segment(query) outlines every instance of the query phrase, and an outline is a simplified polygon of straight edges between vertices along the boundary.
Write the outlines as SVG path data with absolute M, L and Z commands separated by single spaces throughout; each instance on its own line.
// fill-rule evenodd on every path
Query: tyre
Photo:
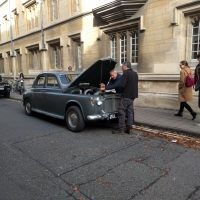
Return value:
M 9 92 L 5 94 L 4 95 L 5 98 L 10 98 L 10 92 Z
M 85 126 L 85 122 L 82 115 L 81 110 L 76 106 L 72 106 L 68 108 L 66 112 L 66 117 L 65 115 L 66 122 L 68 129 L 74 132 L 79 132 L 83 130 Z
M 31 116 L 33 113 L 32 109 L 31 111 L 32 108 L 31 103 L 29 99 L 25 100 L 25 107 L 24 105 L 26 115 Z

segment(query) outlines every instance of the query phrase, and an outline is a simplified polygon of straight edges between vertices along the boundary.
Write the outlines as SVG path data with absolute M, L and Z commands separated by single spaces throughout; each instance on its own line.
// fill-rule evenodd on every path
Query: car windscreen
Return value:
M 69 84 L 76 76 L 77 78 L 77 75 L 72 74 L 70 74 L 66 75 L 68 74 L 64 75 L 65 74 L 59 76 L 59 77 L 62 84 L 65 85 Z

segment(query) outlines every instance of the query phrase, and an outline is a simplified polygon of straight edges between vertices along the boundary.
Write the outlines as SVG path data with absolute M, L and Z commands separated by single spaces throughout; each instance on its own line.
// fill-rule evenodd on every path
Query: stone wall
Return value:
M 133 16 L 133 20 L 137 18 L 140 19 L 139 36 L 139 59 L 137 69 L 139 76 L 139 85 L 140 97 L 135 101 L 135 105 L 142 106 L 156 107 L 174 109 L 178 109 L 179 105 L 177 98 L 177 87 L 179 76 L 179 62 L 182 60 L 187 60 L 192 68 L 197 64 L 197 60 L 191 60 L 191 45 L 192 25 L 190 22 L 190 9 L 194 10 L 199 9 L 197 4 L 182 6 L 180 5 L 196 2 L 193 0 L 148 0 L 146 4 Z M 81 71 L 86 69 L 98 59 L 110 55 L 110 43 L 109 36 L 105 34 L 101 28 L 94 25 L 94 17 L 91 9 L 112 1 L 106 0 L 102 1 L 96 0 L 89 1 L 85 0 L 80 1 L 79 10 L 75 12 L 75 8 L 71 1 L 59 0 L 59 15 L 58 19 L 51 21 L 49 1 L 43 1 L 43 21 L 45 49 L 42 49 L 42 41 L 40 4 L 37 4 L 36 10 L 38 11 L 38 26 L 33 29 L 28 30 L 27 25 L 26 15 L 27 10 L 23 2 L 27 4 L 26 1 L 16 0 L 12 5 L 11 10 L 17 9 L 19 24 L 19 34 L 16 34 L 13 20 L 12 18 L 13 30 L 13 42 L 14 50 L 19 50 L 21 57 L 21 67 L 26 79 L 28 85 L 30 86 L 35 76 L 41 72 L 50 70 L 49 49 L 49 41 L 59 40 L 62 48 L 62 70 L 67 71 L 70 64 L 76 72 Z M 1 13 L 0 16 L 2 20 L 1 27 L 1 34 L 0 53 L 4 59 L 4 72 L 2 76 L 10 79 L 18 75 L 16 60 L 16 56 L 11 57 L 12 63 L 12 73 L 9 72 L 9 64 L 7 52 L 11 53 L 11 42 L 7 34 L 3 18 L 8 13 L 5 8 L 9 8 L 6 1 L 0 8 Z M 28 63 L 28 52 L 27 47 L 32 46 L 38 44 L 41 51 L 42 66 L 42 70 L 30 70 Z M 74 42 L 72 38 L 75 34 L 80 34 L 80 42 L 82 53 L 82 67 L 78 69 L 77 62 L 76 51 Z M 190 104 L 197 110 L 197 94 L 194 92 L 194 99 Z M 117 69 L 121 73 L 121 63 L 118 62 Z M 120 23 L 122 25 L 127 21 L 125 20 Z M 183 14 L 187 11 L 188 14 Z

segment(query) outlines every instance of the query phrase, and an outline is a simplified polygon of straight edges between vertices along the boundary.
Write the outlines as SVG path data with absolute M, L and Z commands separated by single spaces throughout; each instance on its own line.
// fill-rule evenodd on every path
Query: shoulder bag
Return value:
M 190 87 L 194 85 L 195 84 L 194 75 L 190 73 L 189 73 L 184 69 L 186 72 L 187 73 L 185 85 L 187 86 L 185 87 Z

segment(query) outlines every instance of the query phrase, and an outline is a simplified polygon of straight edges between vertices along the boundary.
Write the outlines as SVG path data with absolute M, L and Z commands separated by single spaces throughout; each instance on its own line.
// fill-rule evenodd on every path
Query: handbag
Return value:
M 189 73 L 184 69 L 185 70 L 187 74 L 186 78 L 186 82 L 185 83 L 186 87 L 190 87 L 194 85 L 195 83 L 194 75 L 190 73 Z

